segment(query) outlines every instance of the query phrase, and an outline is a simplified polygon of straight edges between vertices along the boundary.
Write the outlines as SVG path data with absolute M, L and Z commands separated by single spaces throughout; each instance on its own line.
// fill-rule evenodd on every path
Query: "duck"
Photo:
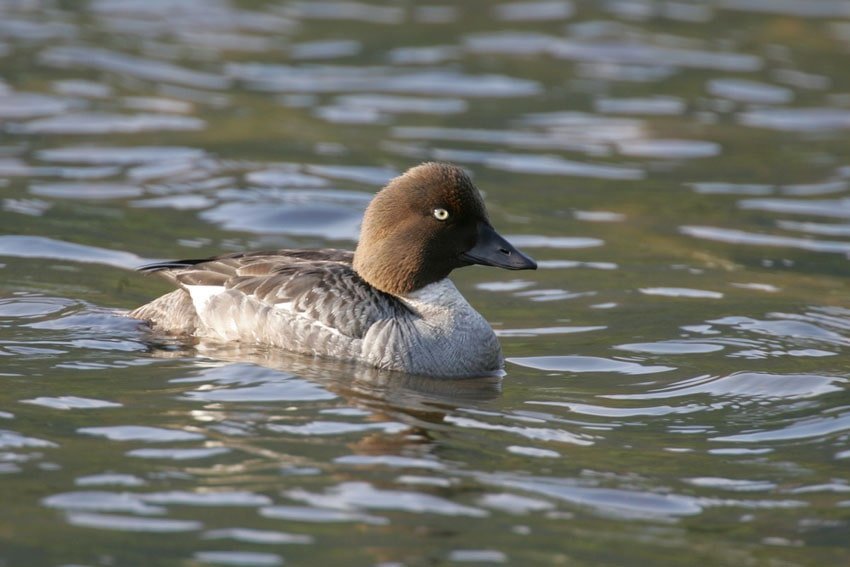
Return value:
M 306 355 L 360 362 L 379 369 L 439 377 L 464 377 L 490 375 L 503 371 L 504 359 L 498 339 L 486 319 L 471 306 L 448 277 L 453 270 L 474 264 L 514 270 L 536 269 L 536 262 L 507 241 L 492 225 L 479 190 L 461 166 L 431 161 L 407 170 L 376 193 L 365 211 L 355 251 L 325 248 L 238 252 L 206 258 L 159 262 L 139 267 L 140 272 L 161 274 L 178 288 L 130 312 L 129 316 L 146 322 L 151 330 L 225 342 L 255 343 Z

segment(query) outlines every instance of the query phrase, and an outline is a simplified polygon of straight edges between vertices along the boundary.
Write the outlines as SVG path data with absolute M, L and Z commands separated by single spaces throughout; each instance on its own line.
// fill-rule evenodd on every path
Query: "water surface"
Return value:
M 850 4 L 846 1 L 484 1 L 448 3 L 93 0 L 82 3 L 0 2 L 0 471 L 3 475 L 0 562 L 12 565 L 682 565 L 846 565 L 850 559 L 849 255 L 850 251 Z M 152 334 L 123 314 L 169 287 L 131 270 L 146 262 L 256 248 L 354 246 L 362 213 L 374 191 L 406 168 L 434 158 L 466 166 L 484 192 L 494 225 L 541 263 L 537 273 L 471 268 L 455 273 L 455 283 L 496 328 L 508 359 L 505 379 L 437 380 L 294 356 L 252 345 L 191 344 Z

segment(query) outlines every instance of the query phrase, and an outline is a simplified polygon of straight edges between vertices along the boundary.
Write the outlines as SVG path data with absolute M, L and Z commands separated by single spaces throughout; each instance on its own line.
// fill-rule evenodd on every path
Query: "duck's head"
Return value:
M 522 253 L 496 232 L 489 220 L 482 198 L 467 174 L 459 167 L 443 163 L 426 163 L 411 169 L 393 180 L 373 198 L 365 213 L 353 265 L 358 274 L 374 287 L 391 294 L 401 296 L 443 279 L 455 268 L 475 264 L 494 266 L 515 270 L 536 269 L 536 262 Z

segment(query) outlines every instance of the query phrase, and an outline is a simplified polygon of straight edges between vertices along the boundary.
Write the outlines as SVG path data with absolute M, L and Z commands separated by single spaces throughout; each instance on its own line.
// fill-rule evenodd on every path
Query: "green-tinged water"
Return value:
M 0 566 L 234 565 L 612 565 L 837 566 L 850 564 L 850 64 L 850 1 L 584 1 L 415 3 L 110 0 L 71 2 L 30 0 L 0 3 Z M 535 273 L 469 267 L 452 275 L 459 288 L 499 332 L 508 362 L 504 380 L 440 380 L 392 374 L 245 345 L 187 344 L 150 333 L 122 314 L 170 288 L 131 269 L 153 259 L 201 257 L 234 250 L 285 247 L 353 247 L 362 211 L 377 188 L 410 166 L 432 159 L 454 161 L 472 172 L 499 231 L 541 263 Z

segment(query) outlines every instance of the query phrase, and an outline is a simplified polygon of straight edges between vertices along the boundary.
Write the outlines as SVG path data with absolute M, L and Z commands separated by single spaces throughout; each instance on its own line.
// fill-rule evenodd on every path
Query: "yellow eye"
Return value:
M 436 208 L 433 212 L 434 216 L 437 220 L 444 221 L 449 218 L 449 213 L 446 209 L 442 208 Z

